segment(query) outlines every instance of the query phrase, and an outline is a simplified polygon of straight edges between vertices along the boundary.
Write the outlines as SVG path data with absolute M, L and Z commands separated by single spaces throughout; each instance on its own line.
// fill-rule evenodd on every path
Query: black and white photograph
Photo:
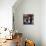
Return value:
M 33 24 L 34 23 L 33 20 L 34 22 L 34 18 L 33 14 L 24 14 L 23 17 L 23 24 Z

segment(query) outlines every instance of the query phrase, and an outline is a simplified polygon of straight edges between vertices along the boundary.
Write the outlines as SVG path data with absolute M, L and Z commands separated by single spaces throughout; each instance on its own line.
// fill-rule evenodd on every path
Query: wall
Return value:
M 15 26 L 15 30 L 18 30 L 18 32 L 22 32 L 23 33 L 23 37 L 26 38 L 31 39 L 35 41 L 36 46 L 41 46 L 41 36 L 40 31 L 41 33 L 40 25 L 40 21 L 41 9 L 41 1 L 39 0 L 23 0 L 23 2 L 16 8 L 18 9 L 14 8 L 16 9 L 13 8 L 14 15 L 15 23 L 14 21 Z M 32 14 L 34 14 L 34 24 L 32 25 L 24 25 L 23 22 L 23 14 L 27 14 L 25 13 L 30 14 L 34 13 Z M 14 4 L 14 6 L 15 6 L 15 5 Z
M 40 21 L 41 25 L 41 36 L 42 40 L 41 38 L 42 42 L 42 46 L 46 46 L 46 0 L 42 0 L 41 3 L 41 23 Z
M 12 8 L 13 4 L 17 1 L 15 0 L 0 0 L 0 27 L 6 27 L 10 29 L 12 28 Z

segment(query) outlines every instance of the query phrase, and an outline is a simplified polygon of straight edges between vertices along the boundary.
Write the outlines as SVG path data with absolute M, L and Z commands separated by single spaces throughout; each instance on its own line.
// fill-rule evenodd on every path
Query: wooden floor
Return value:
M 0 43 L 0 46 L 18 46 L 18 45 L 21 45 L 22 46 L 22 37 L 20 37 L 21 36 L 20 34 L 22 33 L 19 33 L 19 35 L 16 33 L 16 35 L 14 37 L 12 37 L 13 38 L 12 40 L 0 39 L 0 42 L 3 42 L 2 44 Z M 6 40 L 6 42 L 3 42 L 4 40 Z M 20 36 L 19 35 L 20 35 Z
M 6 40 L 6 42 L 2 43 L 0 46 L 16 46 L 15 41 L 15 39 L 11 40 Z

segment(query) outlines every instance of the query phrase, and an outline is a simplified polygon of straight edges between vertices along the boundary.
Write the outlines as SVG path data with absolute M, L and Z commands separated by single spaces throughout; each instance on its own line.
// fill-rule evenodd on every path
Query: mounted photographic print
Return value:
M 27 25 L 32 24 L 34 24 L 34 15 L 32 14 L 23 14 L 23 24 Z

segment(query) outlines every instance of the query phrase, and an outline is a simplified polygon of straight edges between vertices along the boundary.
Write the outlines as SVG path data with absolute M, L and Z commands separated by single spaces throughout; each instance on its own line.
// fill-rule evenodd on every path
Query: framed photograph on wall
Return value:
M 23 14 L 23 24 L 27 25 L 32 24 L 30 25 L 34 24 L 34 15 L 32 14 Z

